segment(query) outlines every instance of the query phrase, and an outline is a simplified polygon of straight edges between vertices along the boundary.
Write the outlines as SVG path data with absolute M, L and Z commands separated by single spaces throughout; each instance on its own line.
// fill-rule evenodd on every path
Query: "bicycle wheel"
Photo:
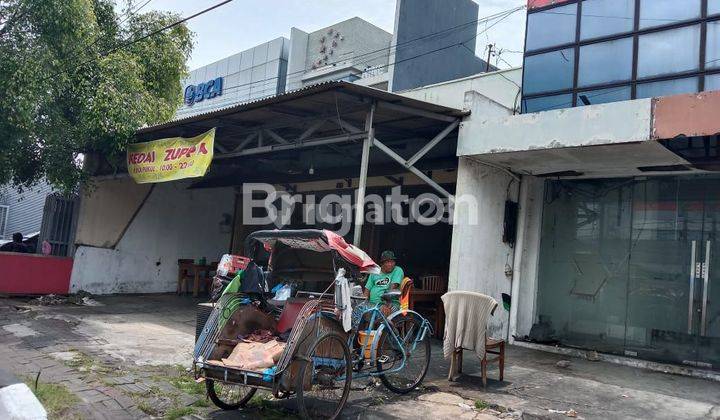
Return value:
M 387 330 L 383 331 L 378 341 L 377 360 L 377 371 L 382 372 L 388 372 L 379 376 L 383 384 L 391 391 L 400 394 L 404 394 L 410 392 L 422 382 L 427 372 L 429 366 L 431 349 L 428 333 L 419 341 L 422 330 L 422 321 L 414 315 L 399 315 L 392 319 L 391 322 L 402 344 L 402 349 Z M 404 352 L 406 356 L 405 366 L 397 371 L 392 371 L 402 365 L 402 356 Z
M 302 361 L 296 377 L 296 384 L 297 404 L 300 415 L 306 419 L 336 419 L 340 414 L 347 400 L 350 390 L 352 370 L 350 352 L 345 338 L 335 332 L 325 332 L 309 348 L 306 355 L 302 355 L 297 358 Z
M 210 379 L 205 379 L 207 394 L 216 406 L 224 410 L 236 410 L 246 405 L 258 389 L 242 385 L 233 384 L 217 381 Z

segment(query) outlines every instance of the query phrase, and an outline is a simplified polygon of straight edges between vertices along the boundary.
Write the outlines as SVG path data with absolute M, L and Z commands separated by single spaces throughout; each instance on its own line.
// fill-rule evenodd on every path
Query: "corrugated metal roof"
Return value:
M 202 113 L 139 129 L 136 134 L 145 134 L 189 123 L 211 119 L 252 110 L 274 104 L 297 100 L 314 95 L 335 90 L 347 91 L 360 96 L 403 105 L 421 110 L 433 112 L 449 116 L 461 117 L 469 114 L 469 112 L 417 100 L 393 93 L 344 81 L 326 81 L 280 94 L 262 98 Z

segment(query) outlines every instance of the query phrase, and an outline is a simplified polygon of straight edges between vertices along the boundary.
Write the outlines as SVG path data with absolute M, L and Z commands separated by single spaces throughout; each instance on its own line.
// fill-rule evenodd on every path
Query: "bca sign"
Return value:
M 223 80 L 222 76 L 215 79 L 196 85 L 188 85 L 185 90 L 184 95 L 184 101 L 188 106 L 192 106 L 195 102 L 200 102 L 206 99 L 211 99 L 217 96 L 222 96 Z

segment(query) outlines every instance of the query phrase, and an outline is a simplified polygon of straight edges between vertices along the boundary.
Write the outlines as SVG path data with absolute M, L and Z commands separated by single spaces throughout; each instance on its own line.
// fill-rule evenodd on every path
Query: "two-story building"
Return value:
M 482 221 L 473 224 L 463 207 L 458 208 L 453 235 L 450 288 L 482 291 L 506 300 L 510 306 L 492 327 L 517 343 L 553 349 L 578 349 L 594 351 L 634 365 L 639 360 L 720 370 L 720 204 L 719 150 L 720 117 L 720 78 L 720 1 L 714 0 L 531 0 L 528 5 L 521 115 L 514 115 L 488 101 L 478 101 L 461 129 L 458 142 L 459 167 L 456 196 L 473 195 L 480 199 Z

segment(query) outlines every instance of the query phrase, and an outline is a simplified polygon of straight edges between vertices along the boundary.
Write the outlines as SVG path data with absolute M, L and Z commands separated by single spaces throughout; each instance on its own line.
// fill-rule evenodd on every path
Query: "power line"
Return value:
M 139 6 L 134 9 L 134 11 L 131 7 L 126 14 L 126 17 L 122 20 L 120 21 L 118 25 L 121 25 L 127 21 L 154 0 L 146 0 L 143 4 Z
M 387 48 L 383 48 L 361 54 L 354 57 L 356 59 L 366 57 L 375 53 L 387 51 L 387 55 L 388 57 L 401 46 L 404 46 L 417 41 L 422 40 L 448 32 L 463 28 L 467 26 L 484 22 L 495 19 L 508 13 L 513 13 L 519 10 L 525 9 L 525 5 L 493 14 L 452 27 L 447 28 L 440 31 L 405 41 L 391 46 Z M 304 67 L 304 69 L 288 74 L 288 76 L 305 73 L 309 69 Z M 331 66 L 340 62 L 339 59 L 331 63 L 326 64 L 326 66 Z M 263 80 L 257 81 L 262 83 Z M 361 65 L 364 62 L 360 62 Z
M 465 44 L 486 32 L 506 18 L 520 10 L 526 9 L 524 5 L 479 19 L 473 22 L 478 22 L 499 19 L 498 21 L 478 32 L 473 36 L 461 42 L 455 43 L 429 51 L 410 57 L 374 67 L 374 69 L 382 69 L 397 64 L 401 63 L 451 48 L 461 46 L 476 54 L 476 52 L 468 48 Z M 223 87 L 223 92 L 258 84 L 277 79 L 277 77 L 272 77 L 264 79 L 225 87 Z M 396 46 L 375 51 L 357 56 L 359 57 L 377 52 L 388 51 L 387 56 L 389 57 L 391 53 L 389 50 L 393 48 L 397 49 L 414 41 L 427 38 L 438 33 L 434 33 L 410 40 Z M 288 80 L 292 76 L 305 73 L 309 68 L 305 68 L 286 75 Z M 367 60 L 363 60 L 353 63 L 354 65 L 363 64 L 380 57 L 372 57 Z M 466 26 L 467 24 L 457 26 Z M 440 32 L 448 31 L 446 29 Z
M 234 0 L 225 0 L 200 11 L 194 14 L 171 23 L 137 38 L 122 43 L 104 52 L 98 53 L 99 57 L 105 57 L 119 50 L 143 41 L 151 37 L 182 24 L 188 21 L 233 1 Z M 98 57 L 94 57 L 80 63 L 71 70 L 77 70 L 85 65 L 95 61 Z M 40 80 L 41 82 L 57 76 L 57 73 Z

